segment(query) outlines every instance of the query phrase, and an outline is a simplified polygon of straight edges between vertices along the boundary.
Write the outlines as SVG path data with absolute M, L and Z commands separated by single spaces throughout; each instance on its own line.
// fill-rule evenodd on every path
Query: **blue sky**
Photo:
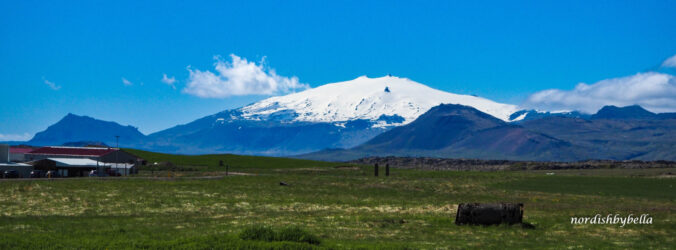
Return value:
M 663 61 L 676 54 L 676 2 L 672 1 L 414 1 L 260 1 L 207 2 L 197 1 L 4 1 L 0 3 L 0 115 L 0 134 L 7 138 L 25 137 L 46 128 L 69 112 L 136 126 L 144 133 L 150 133 L 227 109 L 239 107 L 268 96 L 253 94 L 208 98 L 183 91 L 190 80 L 191 70 L 214 71 L 214 56 L 220 55 L 227 62 L 233 54 L 254 64 L 262 61 L 284 79 L 297 77 L 299 83 L 315 87 L 326 83 L 353 79 L 361 75 L 376 77 L 388 74 L 405 77 L 441 90 L 463 94 L 474 94 L 501 102 L 520 104 L 526 102 L 533 93 L 547 89 L 572 90 L 581 82 L 590 83 L 652 71 L 673 73 L 673 69 L 661 67 Z M 162 81 L 163 74 L 176 79 L 172 86 Z M 667 102 L 676 97 L 665 96 Z

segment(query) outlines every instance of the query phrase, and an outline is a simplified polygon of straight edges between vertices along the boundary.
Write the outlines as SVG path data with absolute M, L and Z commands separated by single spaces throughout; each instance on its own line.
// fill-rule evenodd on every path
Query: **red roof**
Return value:
M 61 155 L 84 156 L 102 156 L 112 152 L 114 152 L 119 149 L 113 148 L 105 148 L 83 147 L 42 147 L 29 152 L 29 154 L 54 155 Z
M 24 148 L 10 147 L 9 153 L 16 153 L 25 154 L 30 152 L 34 150 L 33 148 Z

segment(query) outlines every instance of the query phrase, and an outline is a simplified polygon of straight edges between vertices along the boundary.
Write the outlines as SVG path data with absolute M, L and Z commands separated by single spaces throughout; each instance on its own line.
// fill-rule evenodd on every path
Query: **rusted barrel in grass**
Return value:
M 495 225 L 505 223 L 510 225 L 522 223 L 523 217 L 523 203 L 502 203 L 492 204 L 470 203 L 463 203 L 458 205 L 455 223 L 457 225 L 463 225 L 467 224 L 472 225 Z

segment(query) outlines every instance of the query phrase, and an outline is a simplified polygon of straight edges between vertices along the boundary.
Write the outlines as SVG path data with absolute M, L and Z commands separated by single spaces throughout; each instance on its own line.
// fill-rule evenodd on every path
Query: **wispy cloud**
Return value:
M 529 96 L 523 107 L 550 110 L 577 110 L 588 113 L 593 113 L 605 105 L 625 106 L 637 104 L 653 112 L 676 112 L 676 78 L 672 75 L 654 72 L 647 72 L 625 77 L 608 79 L 591 84 L 579 83 L 574 89 L 569 91 L 556 89 L 551 89 L 538 92 Z
M 21 134 L 0 134 L 0 141 L 26 141 L 30 139 L 31 139 L 31 135 L 28 133 L 25 133 Z
M 274 70 L 265 66 L 264 59 L 258 64 L 249 61 L 231 53 L 230 58 L 232 62 L 223 61 L 220 57 L 216 56 L 214 65 L 215 69 L 215 73 L 207 70 L 203 71 L 189 67 L 187 68 L 190 73 L 189 80 L 182 92 L 204 98 L 223 98 L 232 96 L 253 95 L 272 95 L 283 94 L 298 90 L 303 90 L 310 87 L 306 84 L 300 83 L 297 77 L 286 77 L 277 75 Z
M 122 83 L 126 86 L 130 86 L 134 84 L 125 78 L 123 77 L 122 77 Z
M 42 79 L 43 79 L 44 84 L 45 84 L 51 88 L 53 90 L 58 90 L 62 87 L 55 84 L 55 83 L 48 80 L 43 77 Z
M 662 63 L 662 67 L 665 67 L 676 68 L 676 55 L 673 56 L 667 59 Z
M 175 85 L 174 85 L 176 81 L 175 77 L 172 76 L 171 78 L 167 77 L 166 73 L 165 75 L 164 73 L 161 81 L 166 84 L 170 86 L 174 89 L 176 89 Z

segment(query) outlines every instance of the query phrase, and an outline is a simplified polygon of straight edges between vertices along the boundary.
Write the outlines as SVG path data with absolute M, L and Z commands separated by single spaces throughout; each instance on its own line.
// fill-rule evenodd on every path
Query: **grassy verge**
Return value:
M 373 177 L 371 167 L 286 159 L 232 156 L 165 156 L 155 153 L 150 159 L 218 169 L 216 159 L 223 158 L 245 171 L 261 171 L 259 175 L 231 176 L 216 179 L 176 178 L 150 179 L 146 178 L 106 179 L 87 178 L 52 181 L 37 180 L 21 181 L 0 181 L 0 249 L 32 248 L 149 248 L 153 249 L 182 248 L 204 249 L 211 248 L 243 249 L 402 248 L 430 249 L 447 248 L 652 248 L 673 249 L 676 229 L 674 178 L 655 178 L 662 173 L 648 172 L 640 177 L 632 174 L 594 174 L 579 176 L 584 170 L 566 175 L 558 173 L 552 176 L 539 172 L 443 172 L 393 169 L 390 177 Z M 464 202 L 521 202 L 525 204 L 525 220 L 535 225 L 535 230 L 504 226 L 479 227 L 454 225 L 456 205 Z M 570 225 L 570 216 L 591 216 L 609 213 L 630 214 L 649 213 L 655 222 L 651 225 Z M 257 226 L 269 228 L 273 231 L 272 241 L 239 237 L 246 230 Z M 316 238 L 319 244 L 298 240 L 288 240 L 306 234 Z M 277 235 L 288 228 L 295 228 L 300 231 L 288 231 L 289 237 L 282 240 Z M 278 185 L 283 181 L 289 186 Z
M 158 153 L 132 149 L 125 149 L 125 150 L 142 158 L 147 160 L 148 164 L 146 168 L 150 168 L 154 163 L 162 163 L 170 162 L 179 171 L 225 171 L 225 167 L 220 165 L 221 161 L 233 171 L 257 171 L 275 169 L 300 168 L 330 167 L 344 165 L 343 163 L 337 163 L 285 158 L 237 155 L 229 154 L 207 155 L 177 155 Z M 169 168 L 160 170 L 173 170 Z

